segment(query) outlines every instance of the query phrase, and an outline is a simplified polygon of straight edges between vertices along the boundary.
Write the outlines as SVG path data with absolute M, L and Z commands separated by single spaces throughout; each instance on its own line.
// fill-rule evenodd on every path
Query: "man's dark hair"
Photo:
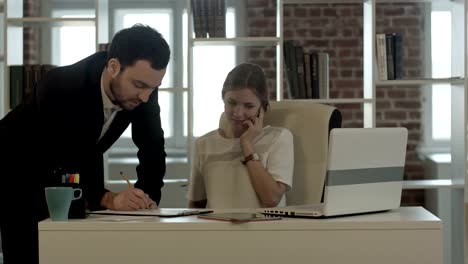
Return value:
M 121 64 L 122 70 L 127 66 L 131 66 L 135 64 L 137 60 L 146 60 L 150 62 L 152 68 L 156 70 L 161 70 L 166 68 L 168 64 L 170 56 L 170 48 L 166 41 L 158 31 L 148 26 L 140 24 L 136 24 L 129 28 L 123 29 L 116 33 L 112 40 L 108 53 L 108 59 L 117 58 Z

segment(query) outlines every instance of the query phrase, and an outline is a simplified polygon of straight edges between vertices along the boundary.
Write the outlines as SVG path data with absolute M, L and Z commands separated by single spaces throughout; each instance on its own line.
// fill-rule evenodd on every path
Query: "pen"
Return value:
M 121 171 L 120 170 L 120 174 L 122 177 L 127 183 L 129 188 L 132 188 L 133 186 L 126 175 Z M 152 204 L 151 204 L 147 206 L 146 209 L 150 209 L 152 208 Z
M 124 180 L 125 178 L 125 180 L 127 183 L 129 188 L 132 188 L 133 186 L 129 180 L 128 177 L 126 177 L 124 173 L 121 171 L 120 170 L 120 175 L 121 175 Z

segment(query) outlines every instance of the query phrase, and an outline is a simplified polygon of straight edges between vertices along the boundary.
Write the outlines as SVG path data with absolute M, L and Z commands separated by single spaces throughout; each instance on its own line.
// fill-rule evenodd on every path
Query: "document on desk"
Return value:
M 275 220 L 279 220 L 282 218 L 278 216 L 271 216 L 257 213 L 243 212 L 232 212 L 230 213 L 216 213 L 205 215 L 201 215 L 197 217 L 200 217 L 198 218 L 215 220 L 228 221 L 235 223 L 243 223 L 253 221 L 262 221 Z
M 147 209 L 132 211 L 125 211 L 107 210 L 91 211 L 87 214 L 104 215 L 111 215 L 134 216 L 147 216 L 168 217 L 176 217 L 193 215 L 197 215 L 211 213 L 214 211 L 210 210 L 200 210 L 194 209 L 172 208 L 158 208 L 156 209 Z

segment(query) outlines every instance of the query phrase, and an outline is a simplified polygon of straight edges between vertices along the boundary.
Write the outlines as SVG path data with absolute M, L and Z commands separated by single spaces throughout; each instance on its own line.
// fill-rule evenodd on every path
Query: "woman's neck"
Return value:
M 232 126 L 228 125 L 223 129 L 220 129 L 220 132 L 223 137 L 228 138 L 240 138 L 240 137 L 244 131 L 240 131 L 238 132 L 233 130 Z

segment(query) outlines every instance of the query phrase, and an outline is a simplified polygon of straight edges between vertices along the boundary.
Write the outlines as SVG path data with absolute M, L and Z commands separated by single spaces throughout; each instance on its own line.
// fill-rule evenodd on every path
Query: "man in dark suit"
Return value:
M 165 170 L 165 156 L 163 131 L 161 125 L 157 90 L 164 76 L 170 56 L 170 48 L 159 32 L 147 26 L 137 25 L 119 32 L 113 38 L 109 51 L 96 53 L 72 65 L 56 68 L 50 71 L 37 83 L 32 97 L 7 114 L 0 122 L 0 225 L 5 263 L 38 263 L 38 235 L 37 222 L 49 217 L 43 187 L 60 184 L 60 176 L 57 171 L 80 174 L 80 185 L 88 208 L 92 210 L 107 208 L 117 210 L 134 210 L 156 206 L 160 202 Z M 138 179 L 133 188 L 117 193 L 104 189 L 103 166 L 103 154 L 119 137 L 131 122 L 132 126 L 132 138 L 138 149 L 139 164 L 137 168 Z

